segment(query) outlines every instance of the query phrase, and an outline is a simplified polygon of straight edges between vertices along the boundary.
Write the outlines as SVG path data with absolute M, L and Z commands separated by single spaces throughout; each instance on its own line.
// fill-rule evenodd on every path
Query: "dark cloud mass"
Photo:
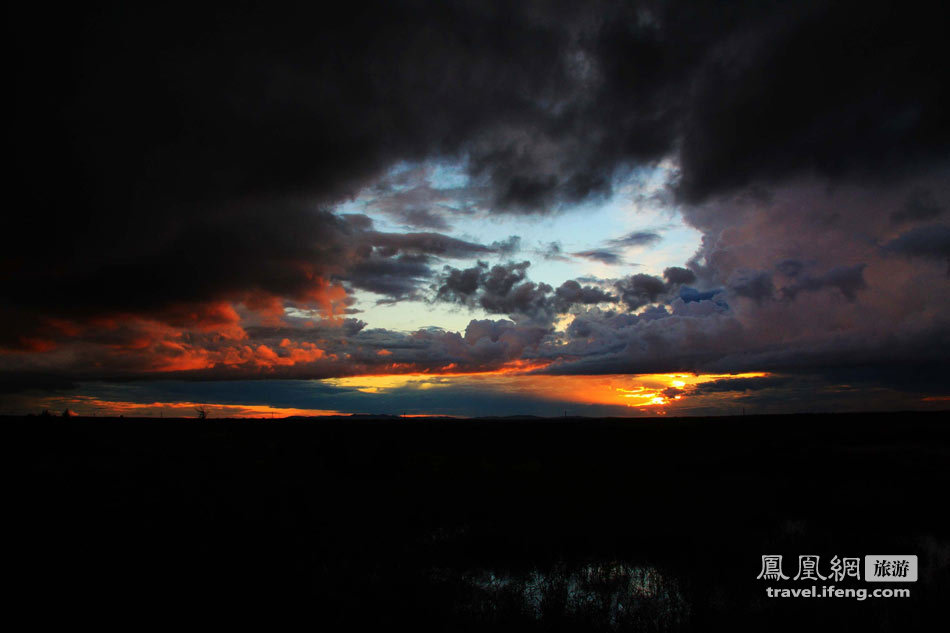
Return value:
M 696 281 L 696 274 L 691 270 L 680 267 L 669 267 L 664 270 L 663 275 L 668 283 L 679 285 L 692 283 Z
M 646 274 L 639 273 L 616 283 L 616 287 L 621 299 L 631 311 L 659 300 L 668 290 L 667 284 L 660 278 Z
M 929 225 L 916 227 L 900 235 L 885 245 L 885 250 L 911 257 L 917 257 L 943 259 L 950 265 L 950 226 L 944 225 Z
M 729 288 L 737 295 L 759 301 L 772 298 L 775 290 L 770 273 L 763 271 L 739 271 L 729 280 Z
M 23 2 L 8 9 L 11 182 L 0 262 L 0 378 L 6 390 L 71 384 L 72 380 L 186 375 L 191 378 L 312 377 L 446 368 L 495 369 L 514 360 L 543 359 L 548 373 L 621 373 L 679 371 L 816 371 L 830 367 L 927 367 L 946 377 L 950 265 L 950 67 L 945 63 L 947 4 L 892 2 L 517 2 L 388 0 L 326 7 L 313 3 L 178 3 L 51 7 Z M 472 237 L 451 232 L 463 219 L 545 215 L 551 222 L 586 205 L 638 195 L 617 186 L 653 172 L 663 174 L 662 205 L 703 235 L 699 250 L 681 266 L 638 268 L 624 258 L 634 247 L 651 256 L 671 243 L 671 233 L 620 225 L 605 242 L 571 243 L 560 235 Z M 478 310 L 464 334 L 428 328 L 402 334 L 354 319 L 357 290 L 383 301 Z M 596 262 L 617 266 L 614 280 L 531 280 L 531 254 L 555 266 Z M 362 194 L 373 217 L 339 210 Z M 458 183 L 431 166 L 453 165 Z
M 582 286 L 578 281 L 568 280 L 556 289 L 554 297 L 556 312 L 561 313 L 568 312 L 573 305 L 593 305 L 603 303 L 611 303 L 617 300 L 614 296 L 597 287 L 591 286 Z
M 490 266 L 482 261 L 475 267 L 463 270 L 446 266 L 435 294 L 436 300 L 474 307 L 480 307 L 490 314 L 505 314 L 517 318 L 526 318 L 538 323 L 550 324 L 557 315 L 569 312 L 576 306 L 584 306 L 616 302 L 618 298 L 599 287 L 590 285 L 582 286 L 577 280 L 568 280 L 556 289 L 547 284 L 526 280 L 530 261 L 516 262 Z
M 794 299 L 802 291 L 815 291 L 828 287 L 837 288 L 847 300 L 854 301 L 858 290 L 866 288 L 863 272 L 865 265 L 860 264 L 852 267 L 836 267 L 823 274 L 815 276 L 804 276 L 798 279 L 794 283 L 784 287 L 782 291 L 785 297 Z
M 896 223 L 900 223 L 912 221 L 924 221 L 931 220 L 942 214 L 944 210 L 937 202 L 932 192 L 928 190 L 918 190 L 911 193 L 903 206 L 892 214 L 891 218 Z

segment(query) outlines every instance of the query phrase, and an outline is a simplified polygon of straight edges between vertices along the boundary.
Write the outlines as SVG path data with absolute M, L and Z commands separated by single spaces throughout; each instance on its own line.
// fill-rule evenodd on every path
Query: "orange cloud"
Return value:
M 249 345 L 231 346 L 215 349 L 207 349 L 185 343 L 170 340 L 162 341 L 156 349 L 156 354 L 149 370 L 158 372 L 209 369 L 220 366 L 232 367 L 245 366 L 267 369 L 282 366 L 293 366 L 299 363 L 308 363 L 324 358 L 326 353 L 311 342 L 303 342 L 296 346 L 286 338 L 280 345 L 280 354 L 263 343 L 255 348 Z
M 296 302 L 309 305 L 315 305 L 324 316 L 331 319 L 343 315 L 347 304 L 347 293 L 345 288 L 337 283 L 332 283 L 322 277 L 317 276 L 308 271 L 307 276 L 312 285 L 294 298 Z
M 254 360 L 257 365 L 262 367 L 291 366 L 301 363 L 306 363 L 321 359 L 325 356 L 325 352 L 312 343 L 306 342 L 301 343 L 299 347 L 294 347 L 287 338 L 281 344 L 281 348 L 285 351 L 284 355 L 278 355 L 274 350 L 263 344 L 258 346 Z M 284 346 L 284 342 L 290 343 Z
M 203 331 L 216 331 L 228 328 L 240 322 L 240 316 L 229 302 L 223 301 L 183 304 L 174 304 L 166 307 L 156 312 L 153 318 L 169 325 L 180 328 L 195 329 Z
M 283 324 L 284 306 L 284 302 L 280 297 L 262 292 L 252 292 L 245 295 L 242 302 L 249 309 L 259 315 L 265 325 L 279 326 Z

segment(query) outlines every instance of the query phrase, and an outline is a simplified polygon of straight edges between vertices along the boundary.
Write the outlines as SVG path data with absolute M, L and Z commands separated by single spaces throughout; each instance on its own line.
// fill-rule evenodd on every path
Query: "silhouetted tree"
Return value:
M 203 407 L 195 407 L 195 409 L 198 415 L 198 419 L 199 419 L 203 420 L 208 418 L 208 414 L 207 410 Z
M 66 418 L 71 417 L 75 414 L 69 410 L 71 409 L 65 408 L 62 413 L 62 417 Z

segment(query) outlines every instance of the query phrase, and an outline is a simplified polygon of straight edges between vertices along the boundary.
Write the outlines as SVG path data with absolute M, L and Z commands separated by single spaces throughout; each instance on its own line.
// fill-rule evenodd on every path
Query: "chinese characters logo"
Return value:
M 808 554 L 798 556 L 797 571 L 794 577 L 790 577 L 783 572 L 783 555 L 769 554 L 761 556 L 761 570 L 756 579 L 776 581 L 786 580 L 801 581 L 829 581 L 840 582 L 846 579 L 861 580 L 862 570 L 860 557 L 846 557 L 832 556 L 825 567 L 822 567 L 820 555 Z M 869 582 L 915 582 L 917 578 L 917 555 L 866 555 L 864 567 L 864 581 Z

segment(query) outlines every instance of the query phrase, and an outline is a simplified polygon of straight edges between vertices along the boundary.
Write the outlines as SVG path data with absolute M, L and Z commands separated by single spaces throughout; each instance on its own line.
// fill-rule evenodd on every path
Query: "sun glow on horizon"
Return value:
M 694 387 L 701 384 L 719 380 L 767 377 L 769 373 L 755 372 L 736 374 L 658 374 L 556 375 L 529 373 L 544 368 L 548 363 L 534 364 L 521 360 L 516 366 L 508 366 L 503 369 L 483 372 L 448 373 L 412 373 L 389 375 L 371 375 L 324 379 L 321 382 L 370 394 L 382 394 L 404 388 L 424 390 L 445 387 L 468 388 L 518 394 L 546 400 L 588 405 L 617 405 L 634 408 L 648 407 L 653 408 L 675 404 L 690 395 Z
M 732 380 L 769 377 L 773 374 L 762 372 L 734 374 L 655 374 L 557 375 L 534 372 L 547 366 L 547 362 L 517 361 L 505 367 L 483 372 L 433 373 L 419 372 L 400 374 L 340 377 L 312 381 L 340 390 L 301 393 L 297 400 L 281 398 L 271 404 L 234 402 L 233 395 L 222 402 L 214 397 L 195 397 L 177 401 L 159 396 L 153 399 L 82 395 L 47 398 L 35 405 L 35 410 L 61 411 L 65 409 L 82 416 L 194 418 L 203 410 L 211 418 L 268 418 L 340 416 L 366 412 L 411 414 L 418 417 L 472 415 L 452 406 L 451 402 L 477 402 L 483 395 L 488 401 L 500 397 L 533 403 L 548 415 L 563 410 L 578 415 L 603 416 L 688 414 L 713 408 L 740 406 L 735 401 L 747 391 L 741 382 L 733 390 L 728 383 Z M 407 399 L 424 398 L 422 407 L 406 406 Z M 712 382 L 723 383 L 704 390 L 701 385 Z M 432 397 L 422 395 L 429 391 Z

